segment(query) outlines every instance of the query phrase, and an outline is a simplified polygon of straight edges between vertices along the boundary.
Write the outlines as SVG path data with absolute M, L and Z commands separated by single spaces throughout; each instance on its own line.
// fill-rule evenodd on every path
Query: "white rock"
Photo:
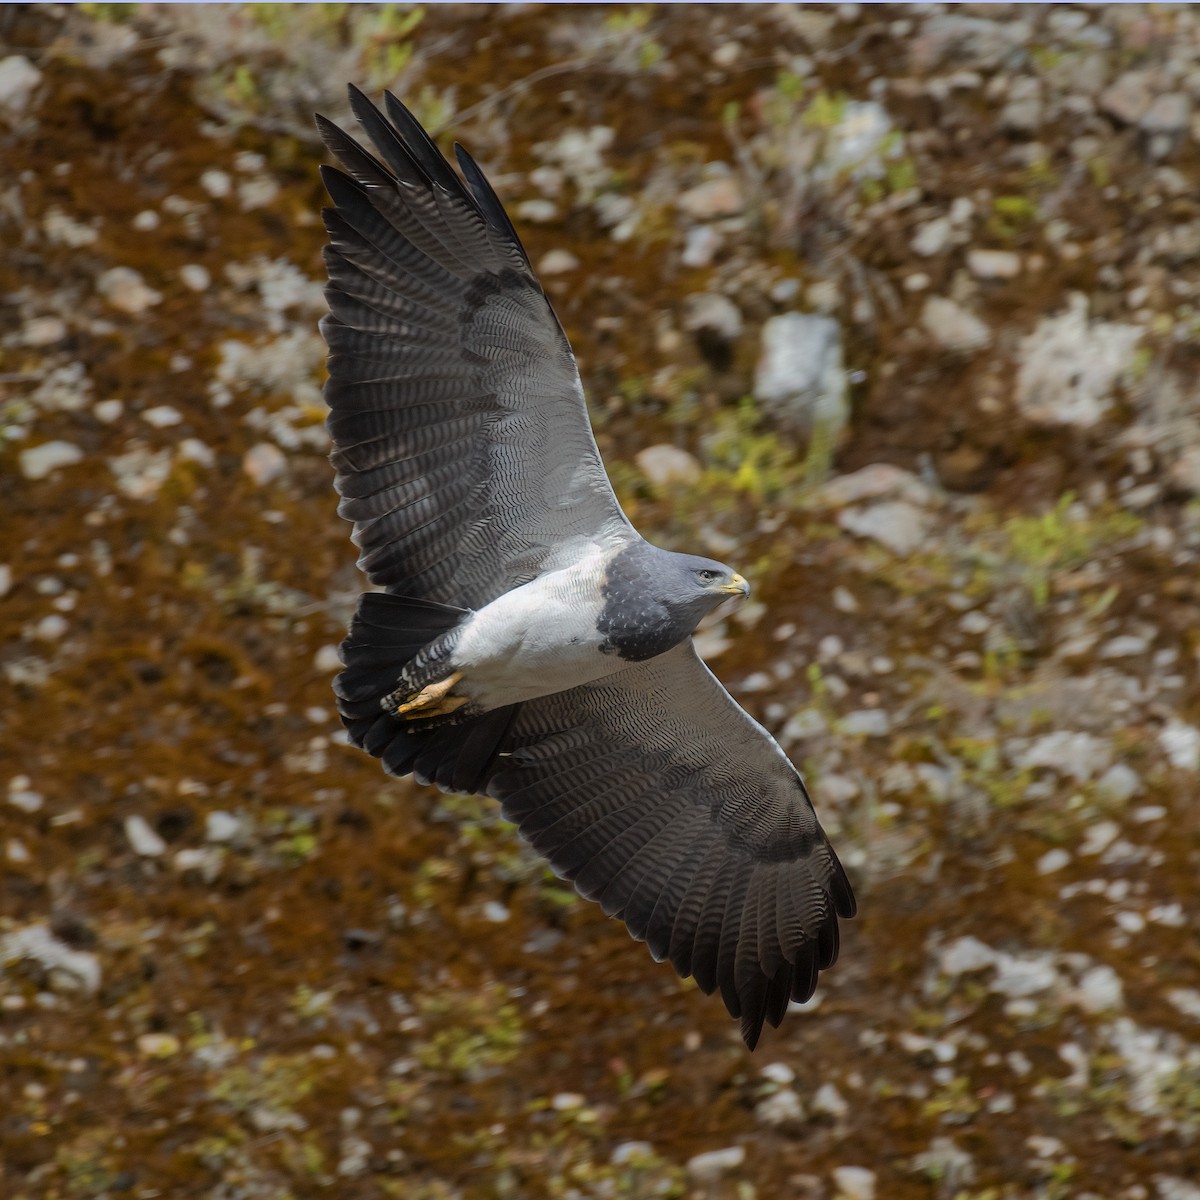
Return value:
M 131 315 L 136 315 L 161 302 L 162 294 L 146 284 L 139 273 L 131 268 L 119 266 L 103 272 L 97 280 L 97 289 L 115 309 Z
M 877 102 L 849 100 L 843 105 L 841 117 L 825 145 L 824 160 L 817 169 L 818 175 L 828 169 L 836 172 L 847 171 L 856 179 L 881 178 L 886 171 L 885 158 L 895 158 L 903 154 L 903 144 L 894 137 L 892 122 L 887 110 Z
M 876 1193 L 876 1174 L 869 1169 L 857 1166 L 842 1166 L 833 1169 L 832 1174 L 837 1191 L 837 1200 L 874 1200 Z
M 493 900 L 488 900 L 483 906 L 482 912 L 485 919 L 490 922 L 498 924 L 507 922 L 510 918 L 511 912 L 505 905 Z
M 790 744 L 796 741 L 821 736 L 828 731 L 827 719 L 817 710 L 809 708 L 800 710 L 787 721 L 780 733 L 781 740 Z
M 107 424 L 113 423 L 124 411 L 124 402 L 118 399 L 112 398 L 99 401 L 92 407 L 93 414 L 101 421 Z
M 889 463 L 873 463 L 854 472 L 835 477 L 821 486 L 818 496 L 821 503 L 830 508 L 839 508 L 859 501 L 883 499 L 902 499 L 917 505 L 925 505 L 935 499 L 931 489 L 912 473 Z
M 196 292 L 203 292 L 211 285 L 211 277 L 209 271 L 202 264 L 190 263 L 180 268 L 180 277 L 185 286 Z
M 127 818 L 124 823 L 125 834 L 136 854 L 146 857 L 159 857 L 167 850 L 166 843 L 141 815 L 134 815 Z
M 1187 95 L 1180 92 L 1162 94 L 1157 96 L 1138 122 L 1141 128 L 1151 134 L 1180 135 L 1188 130 L 1191 114 L 1191 105 Z
M 968 271 L 977 278 L 986 280 L 1007 279 L 1015 278 L 1021 272 L 1021 261 L 1019 255 L 1010 251 L 986 249 L 971 249 L 966 255 Z
M 183 461 L 194 462 L 204 467 L 212 467 L 215 462 L 215 452 L 205 443 L 196 438 L 184 438 L 178 446 L 178 456 Z
M 947 1195 L 958 1195 L 964 1185 L 973 1182 L 976 1172 L 972 1156 L 946 1137 L 934 1137 L 928 1150 L 914 1156 L 912 1164 L 914 1170 L 920 1172 L 930 1179 L 938 1181 L 940 1189 Z M 999 1108 L 990 1111 L 1013 1111 L 1001 1101 L 1002 1092 L 993 1099 L 1001 1102 Z
M 942 949 L 939 956 L 939 972 L 951 976 L 955 976 L 993 966 L 998 953 L 974 936 L 965 936 L 957 939 Z
M 1137 124 L 1150 107 L 1152 95 L 1152 78 L 1150 72 L 1138 70 L 1124 73 L 1102 92 L 1097 101 L 1100 110 L 1126 124 Z
M 1008 17 L 1001 21 L 993 21 L 959 12 L 939 13 L 932 11 L 919 25 L 908 48 L 913 66 L 919 75 L 927 74 L 934 67 L 940 64 L 961 69 L 965 67 L 988 68 L 1000 66 L 1008 55 L 1026 44 L 1032 33 L 1028 22 Z
M 786 1063 L 774 1062 L 763 1067 L 760 1072 L 761 1076 L 771 1082 L 784 1086 L 792 1084 L 795 1079 L 795 1070 Z
M 1053 989 L 1058 982 L 1058 975 L 1053 954 L 1040 954 L 1014 955 L 999 953 L 996 958 L 996 974 L 991 984 L 991 990 L 1013 998 L 1028 997 Z
M 168 405 L 158 405 L 145 410 L 141 413 L 142 419 L 154 427 L 159 429 L 167 428 L 178 424 L 184 419 L 178 410 Z
M 717 175 L 698 184 L 679 195 L 675 205 L 688 216 L 700 221 L 732 216 L 741 213 L 744 207 L 744 199 L 738 181 L 731 175 Z
M 343 665 L 338 652 L 338 647 L 332 644 L 328 644 L 321 647 L 314 657 L 314 669 L 319 672 L 328 674 L 340 671 Z
M 50 972 L 57 990 L 81 990 L 94 994 L 100 987 L 101 971 L 98 957 L 92 953 L 73 949 L 57 939 L 46 925 L 36 924 L 17 930 L 0 939 L 0 965 L 24 959 L 33 960 Z
M 202 188 L 212 197 L 216 199 L 226 198 L 231 194 L 233 186 L 232 177 L 225 171 L 215 168 L 210 168 L 202 173 L 199 181 Z
M 638 468 L 654 486 L 662 488 L 675 484 L 695 484 L 702 478 L 703 470 L 697 459 L 684 449 L 663 443 L 644 448 L 635 455 L 635 462 Z
M 847 713 L 838 723 L 839 732 L 852 736 L 877 737 L 884 736 L 890 731 L 890 720 L 887 713 L 880 709 L 863 709 Z
M 61 318 L 54 316 L 39 316 L 25 322 L 21 332 L 21 339 L 25 345 L 35 347 L 52 345 L 63 340 L 67 335 L 67 325 Z
M 1145 654 L 1149 648 L 1149 642 L 1143 637 L 1132 635 L 1119 635 L 1100 646 L 1098 653 L 1099 657 L 1107 659 L 1137 657 Z
M 83 451 L 76 445 L 62 440 L 56 440 L 23 450 L 18 454 L 18 460 L 21 471 L 26 479 L 37 480 L 44 478 L 57 469 L 80 462 L 84 457 Z
M 609 1161 L 614 1165 L 622 1165 L 639 1159 L 644 1160 L 652 1158 L 655 1152 L 651 1143 L 643 1141 L 627 1141 L 618 1144 L 613 1150 Z
M 723 244 L 724 239 L 717 229 L 710 225 L 696 225 L 689 228 L 685 236 L 685 244 L 681 256 L 681 261 L 684 266 L 691 268 L 701 268 L 709 265 Z
M 899 557 L 905 557 L 918 548 L 928 537 L 931 525 L 930 517 L 925 511 L 906 501 L 883 501 L 866 508 L 848 508 L 838 513 L 837 520 L 840 526 L 856 536 L 872 539 L 883 545 Z
M 1087 830 L 1079 851 L 1081 855 L 1089 857 L 1101 854 L 1120 836 L 1121 828 L 1114 820 L 1103 820 L 1093 824 Z
M 1084 972 L 1080 979 L 1077 994 L 1078 1004 L 1087 1012 L 1095 1014 L 1112 1011 L 1121 1007 L 1123 1003 L 1123 989 L 1121 980 L 1113 968 L 1105 964 L 1100 964 Z
M 45 641 L 54 641 L 64 637 L 69 627 L 64 617 L 55 613 L 41 618 L 33 628 L 33 634 L 37 639 Z
M 1009 88 L 1008 100 L 1001 113 L 1000 122 L 1004 128 L 1021 132 L 1034 132 L 1042 124 L 1043 114 L 1042 89 L 1040 80 L 1033 76 L 1019 76 L 1014 78 Z
M 1124 804 L 1141 791 L 1141 779 L 1136 771 L 1122 762 L 1115 762 L 1096 782 L 1096 791 L 1103 797 L 1117 804 Z
M 139 443 L 134 443 L 130 450 L 109 460 L 108 466 L 115 476 L 118 489 L 129 498 L 139 500 L 152 499 L 158 492 L 170 472 L 172 455 L 168 448 L 156 452 Z
M 1186 1180 L 1180 1177 L 1156 1175 L 1154 1179 L 1158 1200 L 1200 1200 L 1200 1185 Z
M 1136 347 L 1142 336 L 1142 330 L 1134 325 L 1111 322 L 1090 322 L 1086 297 L 1074 293 L 1066 313 L 1043 318 L 1033 332 L 1021 341 L 1015 395 L 1020 410 L 1033 424 L 1049 426 L 1062 425 L 1086 428 L 1097 424 L 1111 408 L 1113 388 L 1132 366 Z
M 921 257 L 931 257 L 941 254 L 951 246 L 954 231 L 950 219 L 946 216 L 940 216 L 929 221 L 920 226 L 911 243 L 913 251 Z
M 151 209 L 146 209 L 135 215 L 131 222 L 131 227 L 140 232 L 150 232 L 159 228 L 161 221 L 159 214 Z
M 230 842 L 240 835 L 243 827 L 242 821 L 235 815 L 223 810 L 215 810 L 208 813 L 205 820 L 205 836 L 207 841 L 219 843 Z
M 237 189 L 239 205 L 243 211 L 249 211 L 269 205 L 277 196 L 280 190 L 278 182 L 268 175 L 258 175 L 239 182 Z
M 1167 991 L 1167 998 L 1178 1011 L 1196 1021 L 1200 1021 L 1200 990 L 1189 988 L 1175 988 Z
M 772 317 L 762 326 L 760 355 L 756 368 L 753 389 L 755 397 L 782 422 L 794 429 L 806 431 L 820 426 L 835 440 L 846 425 L 849 415 L 846 373 L 844 369 L 840 326 L 836 320 L 826 316 L 793 312 Z
M 1032 739 L 1014 739 L 1009 745 L 1010 758 L 1018 769 L 1048 768 L 1079 783 L 1086 782 L 1107 769 L 1111 762 L 1113 750 L 1109 742 L 1088 733 L 1060 730 Z
M 555 248 L 549 251 L 542 257 L 537 268 L 540 275 L 549 276 L 567 273 L 577 269 L 580 265 L 580 260 L 572 253 L 564 249 Z
M 548 224 L 558 219 L 559 214 L 557 206 L 550 200 L 539 198 L 532 198 L 521 202 L 516 207 L 517 216 L 522 220 L 537 224 Z
M 725 296 L 718 293 L 702 293 L 687 298 L 683 325 L 690 332 L 706 331 L 714 334 L 723 341 L 733 343 L 740 335 L 744 326 L 741 311 Z
M 1171 764 L 1178 769 L 1192 771 L 1200 770 L 1200 729 L 1187 724 L 1176 718 L 1171 718 L 1160 732 L 1158 738 L 1160 746 Z
M 586 129 L 566 129 L 552 142 L 536 144 L 533 148 L 537 157 L 559 165 L 563 172 L 575 185 L 582 203 L 586 203 L 609 183 L 613 172 L 604 159 L 604 152 L 611 147 L 615 137 L 615 129 L 605 126 L 593 126 Z
M 47 239 L 53 243 L 76 248 L 92 244 L 98 239 L 98 231 L 92 226 L 76 219 L 56 208 L 50 208 L 42 221 L 42 227 Z
M 1044 875 L 1054 873 L 1066 867 L 1071 862 L 1071 856 L 1065 849 L 1057 848 L 1046 852 L 1037 861 L 1036 868 L 1039 874 Z
M 24 111 L 35 89 L 41 81 L 42 73 L 36 66 L 23 56 L 11 55 L 0 60 L 0 108 L 15 117 Z
M 849 1112 L 849 1105 L 835 1085 L 827 1081 L 819 1087 L 811 1102 L 811 1107 L 814 1113 L 824 1114 L 837 1118 L 845 1117 Z
M 771 1127 L 800 1122 L 804 1119 L 804 1111 L 799 1097 L 795 1091 L 790 1088 L 783 1088 L 756 1104 L 754 1111 L 756 1119 L 761 1123 Z
M 260 442 L 250 448 L 243 456 L 243 471 L 259 486 L 266 486 L 277 479 L 285 472 L 287 464 L 285 455 L 278 447 L 271 443 Z
M 1172 487 L 1191 495 L 1200 495 L 1200 444 L 1185 447 L 1168 469 L 1168 479 Z
M 921 324 L 940 346 L 955 353 L 972 353 L 988 346 L 992 338 L 991 330 L 986 323 L 953 300 L 940 296 L 928 296 L 924 304 L 920 317 Z
M 44 798 L 41 793 L 31 790 L 31 779 L 23 774 L 11 778 L 8 785 L 8 802 L 21 811 L 30 814 L 40 811 L 44 803 Z
M 723 1175 L 735 1170 L 744 1163 L 746 1152 L 742 1145 L 696 1154 L 686 1162 L 685 1169 L 687 1176 L 693 1183 L 702 1184 L 716 1183 Z

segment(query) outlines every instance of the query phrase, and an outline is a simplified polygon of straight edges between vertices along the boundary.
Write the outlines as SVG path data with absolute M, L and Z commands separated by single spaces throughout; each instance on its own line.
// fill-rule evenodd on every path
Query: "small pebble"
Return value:
M 215 168 L 204 171 L 200 177 L 200 185 L 212 198 L 219 199 L 227 197 L 232 193 L 232 179 L 227 172 Z
M 207 814 L 205 820 L 205 837 L 209 842 L 223 843 L 231 841 L 238 836 L 242 829 L 242 822 L 235 815 L 223 810 L 214 810 Z
M 77 445 L 61 440 L 56 440 L 23 450 L 18 454 L 18 460 L 21 471 L 25 478 L 31 480 L 40 480 L 59 468 L 81 462 L 85 455 Z
M 1065 849 L 1055 848 L 1042 855 L 1038 860 L 1036 866 L 1038 873 L 1044 875 L 1057 872 L 1067 866 L 1071 860 L 1071 856 Z
M 735 1170 L 743 1164 L 746 1154 L 745 1148 L 740 1146 L 705 1152 L 694 1156 L 685 1163 L 685 1170 L 688 1177 L 695 1184 L 713 1184 L 723 1175 Z
M 138 1036 L 137 1045 L 139 1051 L 143 1056 L 151 1058 L 167 1058 L 179 1052 L 180 1042 L 178 1038 L 170 1034 L 162 1033 L 149 1033 Z
M 131 268 L 118 266 L 103 272 L 97 281 L 97 289 L 113 307 L 126 314 L 137 315 L 162 301 L 162 294 L 147 285 L 140 274 Z
M 1021 259 L 1015 252 L 1001 250 L 971 249 L 966 255 L 968 271 L 977 278 L 985 280 L 1008 280 L 1016 277 L 1021 272 Z
M 838 1200 L 874 1200 L 876 1193 L 876 1174 L 867 1168 L 856 1166 L 842 1166 L 834 1169 L 832 1173 L 834 1182 L 838 1190 Z
M 575 271 L 580 265 L 580 260 L 573 254 L 566 250 L 560 249 L 553 249 L 546 253 L 539 262 L 537 269 L 540 275 L 549 276 Z
M 124 825 L 126 836 L 136 854 L 145 857 L 159 857 L 167 850 L 166 844 L 141 815 L 134 815 L 126 818 Z
M 327 644 L 319 649 L 314 658 L 314 669 L 322 673 L 328 674 L 340 671 L 343 665 L 338 652 L 338 646 L 331 644 Z
M 200 292 L 204 291 L 210 286 L 211 278 L 209 271 L 202 264 L 187 264 L 180 269 L 180 277 L 185 286 L 193 291 Z
M 141 413 L 142 419 L 155 428 L 163 429 L 179 424 L 183 419 L 182 415 L 174 408 L 168 405 L 158 405 L 145 410 Z
M 286 469 L 286 457 L 278 447 L 271 443 L 258 443 L 247 451 L 243 457 L 243 471 L 259 486 L 266 486 L 280 477 Z

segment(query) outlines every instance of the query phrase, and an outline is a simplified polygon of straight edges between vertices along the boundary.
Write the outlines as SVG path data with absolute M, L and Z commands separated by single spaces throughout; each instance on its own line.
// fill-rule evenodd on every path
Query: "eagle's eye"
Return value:
M 696 573 L 699 579 L 705 583 L 710 583 L 720 578 L 720 572 L 710 569 L 699 569 Z

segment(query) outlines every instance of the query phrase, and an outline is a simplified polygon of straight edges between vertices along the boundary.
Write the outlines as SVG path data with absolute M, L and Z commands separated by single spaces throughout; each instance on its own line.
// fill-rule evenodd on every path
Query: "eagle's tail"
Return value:
M 389 711 L 401 673 L 423 648 L 458 625 L 467 614 L 466 610 L 415 598 L 375 592 L 362 595 L 348 634 L 339 651 L 344 667 L 333 683 L 340 714 L 352 743 L 381 759 L 386 770 L 397 777 L 412 773 L 420 783 L 433 784 L 446 791 L 467 792 L 480 791 L 519 706 L 513 706 L 459 719 L 407 721 Z

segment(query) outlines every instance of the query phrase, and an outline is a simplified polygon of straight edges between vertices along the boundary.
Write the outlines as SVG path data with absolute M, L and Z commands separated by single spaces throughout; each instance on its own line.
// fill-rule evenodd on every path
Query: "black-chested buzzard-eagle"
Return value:
M 773 738 L 738 706 L 698 657 L 690 637 L 705 614 L 748 587 L 723 563 L 654 548 L 629 524 L 614 495 L 595 444 L 571 348 L 501 203 L 473 159 L 456 147 L 465 186 L 414 117 L 390 94 L 384 115 L 352 87 L 351 106 L 374 146 L 374 155 L 322 117 L 319 132 L 344 169 L 321 169 L 333 205 L 326 210 L 329 314 L 320 324 L 330 351 L 327 396 L 340 514 L 352 523 L 361 566 L 378 590 L 363 595 L 345 643 L 334 691 L 351 741 L 382 760 L 385 770 L 449 790 L 490 794 L 553 868 L 708 994 L 718 988 L 752 1049 L 766 1020 L 777 1026 L 791 1001 L 805 1001 L 838 952 L 838 919 L 856 911 L 851 887 L 816 817 L 800 776 Z

